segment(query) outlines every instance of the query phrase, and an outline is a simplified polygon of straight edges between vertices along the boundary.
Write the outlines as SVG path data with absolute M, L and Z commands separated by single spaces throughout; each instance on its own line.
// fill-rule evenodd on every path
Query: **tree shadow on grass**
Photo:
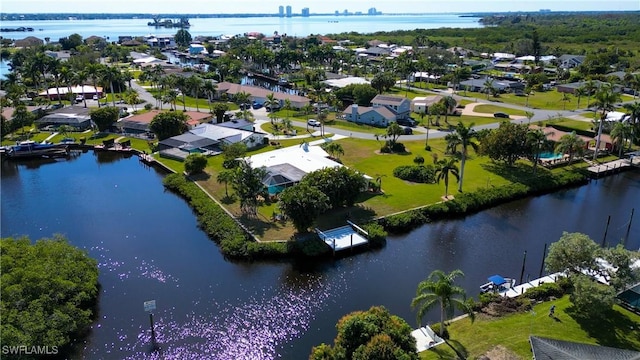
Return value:
M 503 163 L 497 163 L 491 162 L 480 165 L 482 168 L 514 183 L 520 183 L 528 186 L 532 186 L 542 181 L 553 181 L 553 177 L 551 173 L 544 168 L 538 167 L 535 176 L 533 172 L 532 166 L 524 163 L 517 163 L 513 166 L 509 166 Z
M 189 178 L 193 181 L 207 181 L 210 179 L 211 175 L 203 171 L 198 173 L 189 175 Z
M 581 327 L 585 331 L 592 337 L 596 339 L 599 345 L 617 348 L 628 349 L 635 349 L 637 344 L 632 342 L 623 335 L 635 334 L 635 340 L 640 342 L 640 323 L 634 321 L 624 314 L 615 310 L 611 309 L 601 312 L 599 317 L 590 317 L 578 311 L 574 305 L 566 309 L 566 313 L 574 319 Z
M 446 343 L 430 349 L 428 351 L 435 353 L 439 359 L 456 360 L 462 358 L 456 354 L 456 352 L 463 356 L 461 357 L 465 360 L 468 356 L 468 351 L 464 345 L 456 340 L 448 339 L 450 340 L 446 340 L 445 339 Z M 455 347 L 455 351 L 451 349 Z
M 288 225 L 285 221 L 272 221 L 259 214 L 258 213 L 258 217 L 249 217 L 244 215 L 239 218 L 240 222 L 245 226 L 255 235 L 259 237 L 263 237 L 267 231 L 279 231 L 287 227 L 292 227 L 292 225 Z M 282 240 L 286 240 L 289 238 L 284 235 Z
M 352 207 L 332 209 L 320 216 L 317 220 L 317 226 L 321 229 L 327 229 L 347 225 L 346 221 L 348 220 L 358 224 L 369 222 L 376 216 L 376 212 L 371 208 L 360 205 L 356 205 Z
M 223 204 L 228 205 L 233 204 L 236 200 L 236 199 L 235 195 L 231 194 L 233 195 L 226 195 L 220 199 L 220 202 Z

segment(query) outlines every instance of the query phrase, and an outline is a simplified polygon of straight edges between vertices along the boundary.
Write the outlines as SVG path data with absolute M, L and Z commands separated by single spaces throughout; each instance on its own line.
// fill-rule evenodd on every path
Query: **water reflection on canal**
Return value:
M 215 246 L 198 228 L 191 210 L 181 199 L 163 189 L 160 174 L 140 164 L 136 158 L 123 159 L 89 153 L 69 161 L 16 163 L 4 161 L 2 165 L 2 237 L 26 234 L 35 239 L 62 232 L 74 244 L 87 250 L 100 264 L 101 297 L 99 318 L 86 342 L 74 358 L 136 359 L 147 358 L 182 359 L 237 359 L 308 358 L 311 346 L 334 339 L 336 321 L 346 313 L 382 304 L 414 325 L 415 317 L 409 306 L 417 284 L 435 269 L 462 269 L 467 276 L 460 282 L 470 295 L 476 295 L 480 284 L 492 273 L 519 278 L 524 250 L 528 251 L 525 278 L 538 276 L 544 243 L 556 241 L 564 230 L 585 232 L 598 242 L 602 240 L 608 215 L 612 217 L 607 239 L 613 244 L 625 236 L 631 209 L 640 205 L 640 173 L 630 172 L 592 182 L 582 187 L 549 195 L 522 200 L 460 219 L 426 225 L 406 235 L 390 237 L 386 248 L 333 261 L 294 263 L 281 262 L 237 263 L 226 261 Z M 143 310 L 143 301 L 157 300 L 156 327 L 162 353 L 149 353 L 148 317 Z M 627 244 L 632 250 L 640 247 L 640 221 L 636 215 Z M 432 313 L 429 320 L 434 321 L 438 314 Z

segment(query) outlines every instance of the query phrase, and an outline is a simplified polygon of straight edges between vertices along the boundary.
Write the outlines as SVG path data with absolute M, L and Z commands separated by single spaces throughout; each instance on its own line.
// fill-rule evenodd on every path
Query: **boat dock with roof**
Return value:
M 315 230 L 319 237 L 332 249 L 334 254 L 338 251 L 341 251 L 347 249 L 352 249 L 359 246 L 364 245 L 369 243 L 367 236 L 369 235 L 366 231 L 350 221 L 347 221 L 348 225 L 328 230 L 322 231 L 316 228 Z

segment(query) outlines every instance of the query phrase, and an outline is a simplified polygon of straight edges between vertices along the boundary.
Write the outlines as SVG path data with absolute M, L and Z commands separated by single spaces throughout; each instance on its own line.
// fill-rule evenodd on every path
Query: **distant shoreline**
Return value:
M 456 15 L 460 17 L 466 17 L 481 18 L 486 16 L 499 15 L 529 14 L 558 15 L 564 14 L 587 13 L 593 14 L 602 13 L 638 13 L 640 11 L 632 10 L 590 11 L 549 11 L 542 9 L 538 11 L 494 12 L 474 12 L 412 13 L 380 13 L 376 14 L 358 13 L 351 13 L 347 15 L 340 13 L 312 13 L 307 16 L 300 14 L 293 14 L 288 17 L 283 17 L 278 13 L 239 13 L 217 14 L 199 14 L 186 13 L 182 14 L 154 13 L 0 13 L 0 20 L 5 21 L 21 21 L 30 20 L 34 21 L 57 20 L 94 20 L 117 19 L 134 19 L 159 17 L 160 18 L 179 18 L 184 17 L 192 19 L 205 18 L 253 18 L 257 17 L 292 18 L 327 17 L 327 16 L 338 17 L 367 17 L 390 16 L 427 16 Z

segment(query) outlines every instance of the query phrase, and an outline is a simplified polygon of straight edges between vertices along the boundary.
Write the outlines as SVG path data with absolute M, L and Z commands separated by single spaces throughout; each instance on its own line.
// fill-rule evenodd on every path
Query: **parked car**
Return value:
M 308 125 L 313 127 L 317 127 L 322 125 L 321 124 L 318 120 L 313 119 L 309 119 L 307 122 Z
M 93 95 L 92 99 L 95 100 L 99 100 L 99 99 L 98 95 Z
M 75 102 L 78 103 L 82 102 L 84 99 L 85 98 L 81 95 L 77 95 L 75 99 Z
M 500 112 L 496 112 L 495 114 L 494 112 L 494 117 L 497 118 L 504 118 L 508 119 L 511 117 L 508 114 Z
M 256 101 L 255 100 L 252 104 L 253 109 L 260 109 L 263 105 L 260 103 Z
M 404 135 L 412 135 L 413 133 L 412 128 L 410 127 L 405 126 L 404 128 L 403 126 Z
M 418 124 L 415 120 L 411 118 L 406 118 L 408 119 L 399 119 L 395 121 L 400 125 L 412 127 L 414 127 Z

